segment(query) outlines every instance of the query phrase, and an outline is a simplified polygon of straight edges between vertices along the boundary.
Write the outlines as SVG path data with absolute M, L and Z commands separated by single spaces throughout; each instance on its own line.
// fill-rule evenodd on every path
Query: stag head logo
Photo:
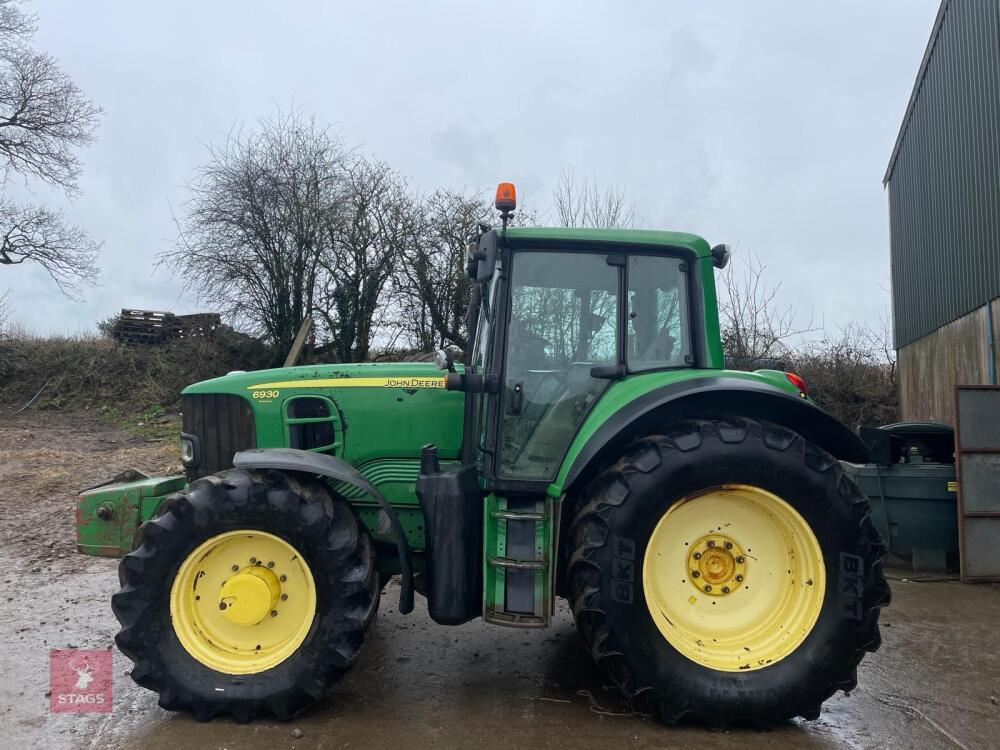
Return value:
M 113 705 L 112 685 L 113 665 L 111 650 L 52 649 L 50 653 L 50 710 L 54 712 L 111 712 Z
M 94 679 L 92 665 L 85 658 L 81 660 L 71 659 L 69 662 L 70 669 L 77 675 L 77 679 L 73 689 L 86 690 Z

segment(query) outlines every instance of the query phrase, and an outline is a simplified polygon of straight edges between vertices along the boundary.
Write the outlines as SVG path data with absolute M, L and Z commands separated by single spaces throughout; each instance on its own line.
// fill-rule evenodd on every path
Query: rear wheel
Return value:
M 739 419 L 680 423 L 665 435 L 647 437 L 633 443 L 618 462 L 595 479 L 574 522 L 568 575 L 572 605 L 579 629 L 599 664 L 635 703 L 671 724 L 688 716 L 720 727 L 733 722 L 765 725 L 797 716 L 817 718 L 822 703 L 838 689 L 849 690 L 856 685 L 856 667 L 865 653 L 879 647 L 878 612 L 890 600 L 881 569 L 883 546 L 869 519 L 867 502 L 831 456 L 793 432 L 777 426 Z
M 115 639 L 122 652 L 135 662 L 131 676 L 141 685 L 157 692 L 163 708 L 192 711 L 200 720 L 227 713 L 244 722 L 264 713 L 287 719 L 324 697 L 357 656 L 374 619 L 378 601 L 378 577 L 370 539 L 345 501 L 331 497 L 321 484 L 300 481 L 282 474 L 232 470 L 200 480 L 165 504 L 158 516 L 142 527 L 135 552 L 123 558 L 119 570 L 122 588 L 113 598 L 113 609 L 123 627 Z

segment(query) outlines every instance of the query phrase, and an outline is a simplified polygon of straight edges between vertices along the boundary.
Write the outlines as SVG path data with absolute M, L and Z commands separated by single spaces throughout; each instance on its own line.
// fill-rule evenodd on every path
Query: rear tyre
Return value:
M 380 589 L 371 541 L 346 501 L 331 496 L 322 485 L 274 472 L 227 471 L 201 479 L 162 505 L 159 515 L 141 527 L 135 551 L 123 558 L 118 569 L 122 587 L 112 598 L 113 610 L 122 627 L 116 638 L 118 648 L 135 663 L 131 675 L 139 685 L 159 693 L 159 703 L 164 709 L 191 711 L 201 721 L 228 714 L 243 722 L 264 714 L 288 719 L 322 699 L 356 659 L 376 615 Z
M 850 691 L 856 684 L 856 667 L 866 653 L 879 647 L 878 613 L 891 597 L 880 566 L 886 552 L 870 520 L 867 501 L 834 458 L 793 431 L 771 424 L 731 418 L 677 423 L 666 434 L 640 438 L 588 486 L 571 530 L 572 551 L 567 570 L 571 604 L 578 627 L 596 661 L 635 705 L 669 724 L 691 718 L 717 727 L 734 723 L 766 726 L 798 716 L 817 719 L 823 702 L 838 690 Z

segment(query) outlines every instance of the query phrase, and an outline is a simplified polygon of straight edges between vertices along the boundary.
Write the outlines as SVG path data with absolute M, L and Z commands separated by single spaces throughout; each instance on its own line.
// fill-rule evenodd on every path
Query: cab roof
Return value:
M 711 249 L 707 241 L 700 236 L 688 233 L 656 230 L 613 229 L 564 228 L 554 227 L 512 227 L 507 229 L 506 237 L 517 244 L 533 241 L 554 241 L 597 242 L 613 244 L 633 244 L 680 247 L 693 251 L 698 257 L 711 258 Z M 613 252 L 615 247 L 608 250 Z

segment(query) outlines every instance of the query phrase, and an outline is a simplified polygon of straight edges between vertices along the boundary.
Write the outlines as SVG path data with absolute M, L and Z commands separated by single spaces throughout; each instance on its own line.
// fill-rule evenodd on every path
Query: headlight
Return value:
M 441 370 L 451 371 L 453 366 L 453 359 L 451 353 L 443 349 L 439 349 L 434 354 L 434 362 L 436 367 Z
M 195 451 L 194 442 L 188 438 L 181 438 L 181 457 L 182 463 L 186 466 L 192 464 L 195 459 Z

